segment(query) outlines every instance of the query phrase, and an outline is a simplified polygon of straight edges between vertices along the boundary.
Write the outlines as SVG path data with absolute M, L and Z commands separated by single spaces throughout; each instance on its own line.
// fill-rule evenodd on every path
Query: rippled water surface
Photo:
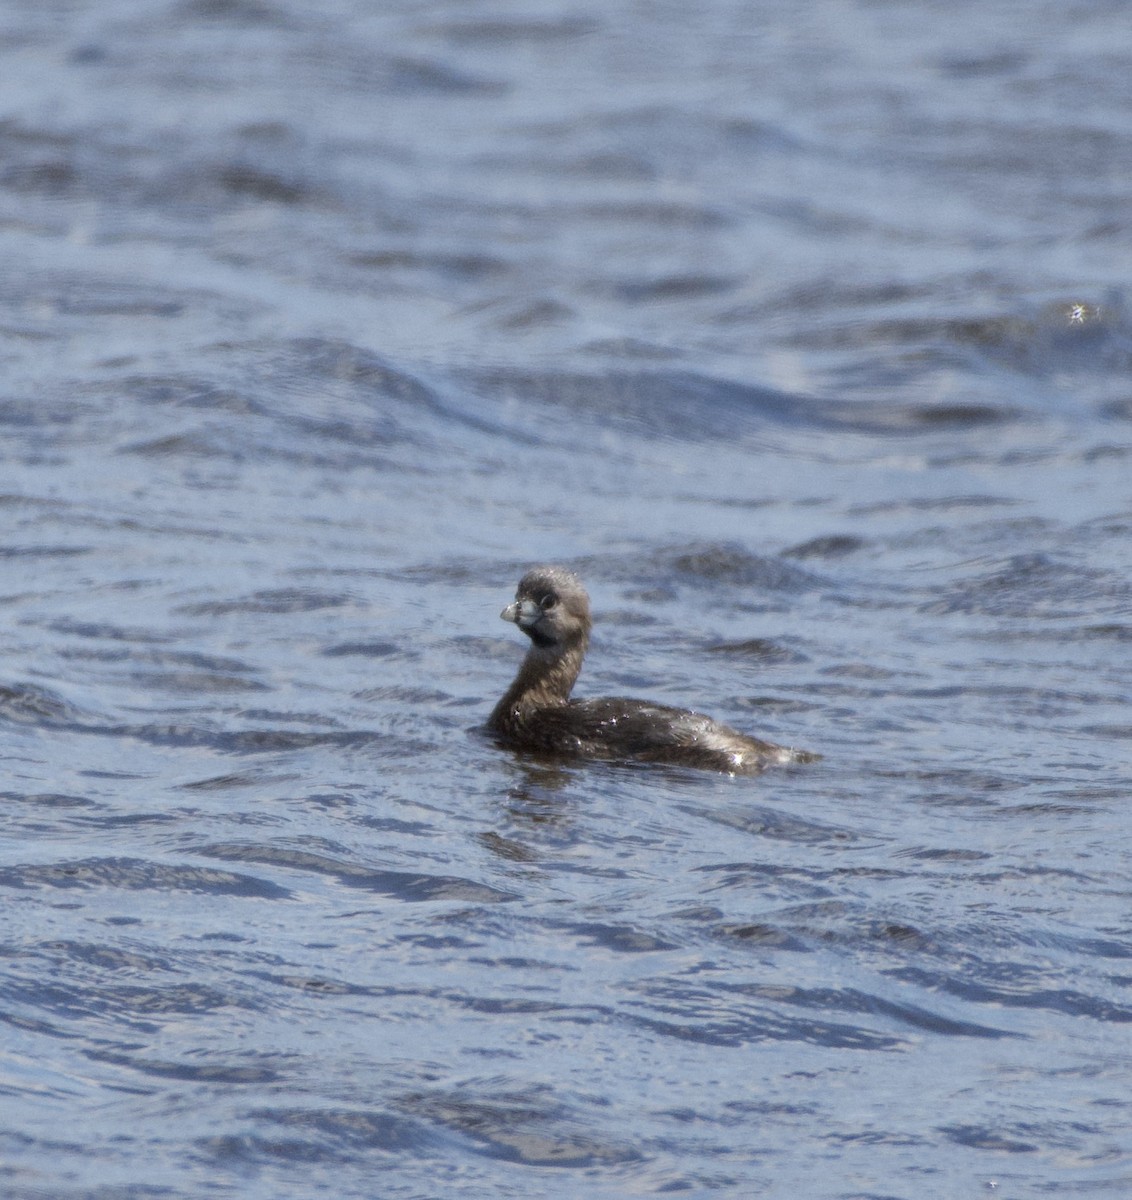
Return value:
M 810 5 L 510 2 L 219 0 L 10 0 L 0 13 L 0 609 L 1 899 L 0 1192 L 14 1200 L 712 1195 L 824 1198 L 1114 1196 L 1132 1190 L 1132 885 L 1129 881 L 1132 605 L 1131 46 L 1124 3 L 949 4 L 822 0 Z M 822 762 L 746 780 L 672 769 L 524 762 L 478 732 L 524 649 L 498 614 L 528 564 L 566 562 L 588 581 L 598 625 L 579 693 L 646 695 L 821 754 Z

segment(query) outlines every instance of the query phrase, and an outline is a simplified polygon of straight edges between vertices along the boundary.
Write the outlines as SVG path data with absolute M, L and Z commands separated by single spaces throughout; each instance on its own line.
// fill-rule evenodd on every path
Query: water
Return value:
M 283 0 L 14 0 L 0 15 L 0 445 L 3 776 L 0 1169 L 11 1200 L 178 1197 L 619 1197 L 644 1194 L 832 1197 L 1124 1196 L 1132 1184 L 1129 645 L 1132 641 L 1132 323 L 1126 302 L 1132 72 L 1124 5 L 850 3 L 661 5 L 292 4 Z M 567 562 L 590 586 L 598 627 L 579 691 L 696 705 L 741 728 L 822 752 L 821 763 L 750 779 L 603 764 L 554 769 L 505 754 L 477 732 L 523 651 L 498 614 L 526 565 Z

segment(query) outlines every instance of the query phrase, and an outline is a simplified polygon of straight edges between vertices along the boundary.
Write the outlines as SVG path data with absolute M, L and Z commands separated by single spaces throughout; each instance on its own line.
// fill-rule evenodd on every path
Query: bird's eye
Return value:
M 552 610 L 557 603 L 557 597 L 552 593 L 548 593 L 541 598 L 539 602 L 539 606 L 544 612 Z

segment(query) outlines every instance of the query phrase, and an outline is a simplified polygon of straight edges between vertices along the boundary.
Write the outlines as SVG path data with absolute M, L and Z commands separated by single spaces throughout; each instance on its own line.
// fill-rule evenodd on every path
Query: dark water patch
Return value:
M 836 324 L 829 328 L 823 323 L 814 323 L 823 311 L 832 304 L 835 309 L 848 312 L 902 309 L 911 306 L 938 302 L 938 289 L 934 282 L 893 278 L 874 279 L 851 273 L 835 277 L 825 275 L 798 283 L 786 284 L 776 288 L 771 298 L 773 306 L 778 311 L 785 309 L 803 314 L 806 319 L 798 324 L 793 337 L 815 336 L 820 339 L 827 337 L 852 336 L 852 326 Z M 735 309 L 721 318 L 746 322 L 758 319 L 759 310 L 748 307 Z
M 94 552 L 96 548 L 89 545 L 57 545 L 27 544 L 18 546 L 8 545 L 0 546 L 0 559 L 18 560 L 29 559 L 44 559 L 78 557 L 88 555 Z
M 457 588 L 482 587 L 486 578 L 499 581 L 504 586 L 510 588 L 519 577 L 531 564 L 525 559 L 498 559 L 485 564 L 474 564 L 458 554 L 444 562 L 411 560 L 396 570 L 388 573 L 390 577 L 417 585 L 438 583 Z M 467 637 L 460 640 L 468 644 L 499 645 L 498 639 Z
M 1088 724 L 1081 727 L 1081 732 L 1093 736 L 1122 741 L 1132 740 L 1132 724 L 1105 724 Z
M 291 779 L 293 776 L 272 776 L 267 778 L 257 773 L 244 773 L 236 772 L 206 778 L 178 785 L 180 790 L 193 791 L 225 791 L 250 787 L 259 787 L 267 783 L 276 783 Z
M 251 394 L 221 384 L 206 377 L 187 372 L 183 374 L 132 374 L 115 380 L 113 386 L 117 394 L 127 396 L 147 406 L 160 405 L 179 409 L 237 416 L 266 415 L 266 406 Z
M 851 950 L 856 953 L 873 951 L 898 956 L 902 962 L 912 955 L 941 953 L 939 938 L 908 922 L 868 916 L 832 897 L 840 889 L 907 879 L 911 873 L 882 868 L 849 868 L 818 876 L 792 868 L 779 868 L 766 864 L 744 864 L 731 867 L 709 869 L 712 874 L 723 872 L 714 887 L 720 892 L 744 895 L 753 887 L 764 893 L 772 889 L 775 895 L 807 898 L 787 904 L 751 924 L 752 938 L 767 936 L 788 938 L 793 949 L 812 951 L 832 946 Z M 730 935 L 733 926 L 720 927 Z
M 536 1085 L 523 1088 L 510 1087 L 505 1079 L 465 1083 L 461 1088 L 408 1094 L 399 1098 L 397 1105 L 417 1117 L 468 1136 L 482 1154 L 527 1166 L 584 1169 L 638 1161 L 642 1154 L 634 1147 L 622 1145 L 591 1128 L 564 1101 L 556 1098 L 549 1087 Z
M 492 96 L 504 93 L 509 89 L 504 82 L 472 74 L 449 65 L 437 58 L 397 56 L 382 64 L 382 85 L 390 91 L 413 94 L 434 94 L 458 96 Z
M 472 14 L 452 19 L 441 18 L 426 27 L 428 31 L 457 45 L 476 45 L 483 44 L 492 49 L 519 43 L 537 44 L 567 42 L 598 33 L 602 23 L 594 17 L 570 14 L 563 15 L 501 14 L 492 13 L 483 15 Z
M 332 445 L 337 443 L 352 450 L 351 460 L 360 465 L 382 466 L 390 468 L 396 465 L 396 459 L 367 457 L 361 451 L 419 444 L 422 438 L 402 424 L 396 425 L 383 418 L 376 418 L 368 414 L 360 417 L 331 416 L 323 417 L 291 415 L 287 422 L 299 439 L 315 439 Z M 279 450 L 280 456 L 315 462 L 323 461 L 328 466 L 343 465 L 344 455 L 325 452 L 318 456 L 310 451 L 284 447 Z M 426 469 L 421 462 L 408 469 L 417 472 Z
M 898 853 L 898 857 L 907 857 L 922 861 L 953 863 L 977 862 L 981 863 L 986 861 L 992 856 L 986 852 L 967 849 L 951 848 L 927 848 L 911 847 Z
M 239 694 L 270 691 L 268 685 L 252 680 L 226 674 L 204 672 L 138 671 L 134 676 L 140 684 L 176 695 L 200 695 Z
M 747 659 L 767 665 L 797 664 L 809 661 L 808 657 L 794 648 L 766 638 L 754 638 L 741 641 L 715 643 L 706 647 L 707 652 L 736 658 Z
M 1002 1038 L 1017 1037 L 1016 1033 L 968 1021 L 959 1021 L 913 1004 L 897 1003 L 880 996 L 864 993 L 855 989 L 793 988 L 777 985 L 721 985 L 721 991 L 739 994 L 757 1000 L 768 1000 L 778 1004 L 803 1008 L 813 1008 L 823 1012 L 839 1012 L 870 1015 L 889 1018 L 901 1025 L 950 1037 Z
M 740 943 L 760 950 L 769 949 L 786 952 L 807 952 L 812 948 L 806 941 L 768 922 L 746 922 L 733 924 L 724 923 L 716 926 L 712 932 L 714 936 L 725 941 L 733 938 Z
M 354 693 L 354 698 L 365 703 L 377 703 L 390 706 L 394 711 L 385 718 L 395 722 L 404 721 L 411 723 L 411 712 L 425 708 L 434 710 L 455 704 L 462 706 L 465 702 L 456 700 L 449 694 L 439 690 L 416 686 L 392 685 L 393 686 L 365 688 Z M 407 655 L 408 660 L 416 655 Z
M 924 604 L 921 611 L 943 615 L 957 613 L 1023 617 L 1039 620 L 1095 617 L 1099 610 L 1107 610 L 1118 616 L 1132 606 L 1132 581 L 1108 569 L 1083 566 L 1064 557 L 1041 552 L 1030 552 L 1011 556 L 985 570 L 961 580 L 946 591 L 941 598 Z
M 1080 804 L 1054 801 L 1043 801 L 1005 806 L 1001 811 L 1001 816 L 1027 822 L 1034 818 L 1055 817 L 1071 817 L 1080 815 L 1082 808 Z
M 87 1187 L 80 1185 L 65 1189 L 61 1187 L 54 1188 L 49 1196 L 39 1185 L 26 1185 L 12 1182 L 6 1193 L 8 1200 L 178 1200 L 180 1193 L 174 1186 L 155 1186 L 129 1183 Z M 59 1152 L 60 1146 L 40 1145 L 41 1150 L 55 1158 Z M 70 1150 L 73 1154 L 79 1151 Z
M 68 810 L 72 809 L 85 810 L 98 808 L 98 803 L 88 797 L 59 793 L 24 793 L 11 790 L 0 792 L 0 799 L 15 803 L 25 804 L 36 807 L 42 807 L 48 810 Z
M 599 338 L 586 342 L 580 349 L 583 354 L 604 360 L 615 360 L 623 363 L 634 360 L 645 362 L 660 362 L 676 360 L 679 356 L 672 348 L 636 338 L 618 337 L 620 338 Z
M 217 168 L 215 172 L 215 181 L 220 189 L 237 197 L 246 197 L 256 200 L 289 205 L 315 205 L 327 199 L 317 186 L 299 176 L 288 176 L 249 164 L 226 164 Z
M 730 697 L 728 703 L 737 710 L 745 710 L 768 716 L 774 716 L 809 713 L 819 709 L 824 710 L 824 705 L 816 700 L 808 700 L 796 697 L 756 695 Z M 831 718 L 837 714 L 830 713 Z
M 179 891 L 237 898 L 277 900 L 290 898 L 287 889 L 258 877 L 203 867 L 159 863 L 126 857 L 105 857 L 0 867 L 0 886 L 21 890 L 44 888 L 77 889 L 106 888 L 129 891 Z
M 270 358 L 263 365 L 264 383 L 277 389 L 271 403 L 272 421 L 293 440 L 274 442 L 274 452 L 312 461 L 311 440 L 326 446 L 320 457 L 330 466 L 339 468 L 347 461 L 428 475 L 439 468 L 434 461 L 441 445 L 456 447 L 461 429 L 496 434 L 500 427 L 479 404 L 469 404 L 452 385 L 436 386 L 379 355 L 348 342 L 305 337 L 270 349 Z M 318 396 L 317 406 L 311 405 L 311 395 Z M 384 450 L 384 456 L 372 457 L 376 450 Z
M 969 958 L 961 975 L 918 966 L 909 966 L 891 970 L 885 973 L 905 983 L 913 983 L 926 990 L 943 992 L 976 1004 L 1019 1010 L 1035 1009 L 1103 1023 L 1126 1024 L 1132 1021 L 1132 1007 L 1115 1003 L 1103 997 L 1070 988 L 1048 987 L 1041 969 L 1018 963 L 988 963 Z
M 229 1169 L 239 1163 L 260 1164 L 272 1162 L 341 1164 L 354 1160 L 368 1162 L 371 1155 L 434 1154 L 440 1149 L 437 1138 L 427 1125 L 404 1115 L 378 1109 L 329 1107 L 257 1108 L 247 1114 L 247 1120 L 263 1127 L 274 1127 L 279 1133 L 256 1132 L 239 1135 L 218 1135 L 198 1143 L 197 1150 L 218 1166 Z
M 324 648 L 321 652 L 324 657 L 343 657 L 384 658 L 407 655 L 412 658 L 417 656 L 411 651 L 407 651 L 402 645 L 388 641 L 374 640 L 342 643 Z
M 42 943 L 20 952 L 22 956 L 29 957 L 34 954 L 49 960 L 56 971 L 65 964 L 80 964 L 84 967 L 96 968 L 116 975 L 124 973 L 140 977 L 151 971 L 161 972 L 169 970 L 171 965 L 167 956 L 160 957 L 155 954 L 141 952 L 138 948 L 99 943 L 82 942 L 70 940 L 58 940 Z
M 937 944 L 936 940 L 921 930 L 905 923 L 897 923 L 890 921 L 875 921 L 868 924 L 865 934 L 872 940 L 891 945 L 903 951 L 922 951 L 933 950 Z M 852 872 L 855 877 L 863 872 Z M 870 871 L 863 874 L 875 874 Z
M 29 812 L 28 817 L 19 822 L 19 828 L 27 834 L 55 836 L 67 830 L 82 831 L 89 837 L 120 829 L 127 838 L 139 837 L 146 829 L 165 827 L 175 828 L 189 815 L 184 809 L 162 808 L 150 811 L 132 806 L 112 807 L 104 800 L 81 808 L 73 813 L 43 814 L 36 821 Z M 84 778 L 122 780 L 131 778 L 120 773 L 96 772 L 89 771 L 80 773 Z
M 243 458 L 246 451 L 234 449 L 221 431 L 211 432 L 202 429 L 188 432 L 167 435 L 124 445 L 118 448 L 118 453 L 156 459 L 196 458 L 214 461 L 219 457 L 229 456 Z
M 1044 931 L 1025 940 L 1034 945 L 1058 947 L 1084 959 L 1096 958 L 1122 960 L 1132 958 L 1132 941 L 1122 940 L 1101 934 L 1097 936 L 1060 934 Z
M 493 854 L 508 862 L 523 863 L 531 863 L 538 862 L 541 856 L 535 851 L 515 839 L 505 837 L 493 831 L 487 831 L 477 836 L 478 843 Z
M 821 668 L 819 673 L 824 677 L 839 679 L 888 681 L 899 678 L 907 678 L 907 673 L 898 673 L 884 667 L 865 662 L 847 662 L 834 664 Z M 939 700 L 958 700 L 968 692 L 960 683 L 939 688 L 903 688 L 902 694 L 911 698 Z M 867 693 L 868 689 L 861 689 L 862 693 Z M 846 691 L 854 690 L 847 687 Z
M 917 434 L 930 435 L 937 432 L 968 431 L 974 433 L 984 428 L 1019 423 L 1026 415 L 1016 407 L 1003 403 L 947 402 L 901 403 L 858 400 L 848 404 L 831 402 L 824 410 L 825 423 L 843 428 L 845 432 L 866 436 Z M 905 385 L 911 381 L 900 381 Z
M 187 983 L 178 985 L 146 986 L 85 986 L 82 993 L 84 1005 L 94 1010 L 109 1013 L 122 1020 L 151 1022 L 153 1018 L 172 1015 L 188 1015 L 210 1013 L 231 1007 L 254 1007 L 214 988 L 197 983 Z
M 179 606 L 175 611 L 191 616 L 223 616 L 235 613 L 259 613 L 288 614 L 343 607 L 355 603 L 355 597 L 349 594 L 324 592 L 316 589 L 290 587 L 255 592 L 245 597 L 224 601 L 209 601 Z
M 1132 341 L 1121 306 L 1114 306 L 1102 320 L 1102 309 L 1087 303 L 1069 301 L 1053 303 L 1034 315 L 1001 315 L 942 318 L 931 314 L 863 320 L 846 326 L 819 326 L 801 336 L 803 343 L 812 346 L 842 347 L 860 345 L 914 348 L 917 360 L 911 366 L 912 372 L 922 372 L 933 350 L 940 369 L 961 367 L 963 359 L 948 351 L 974 350 L 994 363 L 1040 377 L 1075 367 L 1093 369 L 1116 366 L 1132 358 Z
M 583 944 L 596 946 L 619 953 L 635 954 L 674 950 L 678 948 L 676 943 L 633 926 L 586 922 L 581 924 L 554 924 L 558 928 Z
M 486 400 L 520 402 L 524 410 L 534 409 L 540 414 L 539 429 L 543 443 L 574 443 L 595 424 L 622 429 L 643 436 L 701 443 L 724 438 L 732 441 L 755 435 L 763 422 L 794 424 L 812 417 L 808 401 L 753 384 L 739 384 L 677 370 L 629 372 L 619 368 L 598 373 L 540 373 L 497 369 L 464 373 L 460 378 Z
M 849 510 L 852 514 L 860 516 L 939 511 L 947 512 L 994 507 L 1009 507 L 1018 503 L 1006 497 L 977 494 L 963 494 L 938 497 L 900 497 L 852 505 Z M 925 537 L 924 531 L 918 531 L 916 537 Z
M 1041 1148 L 1040 1143 L 1024 1140 L 1002 1132 L 979 1126 L 957 1126 L 941 1127 L 940 1131 L 951 1141 L 962 1146 L 1002 1153 L 1017 1154 L 1037 1153 Z
M 141 278 L 127 278 L 110 271 L 73 274 L 31 269 L 18 280 L 27 301 L 50 314 L 50 322 L 40 327 L 54 338 L 81 336 L 94 323 L 104 320 L 113 324 L 113 318 L 168 321 L 171 327 L 179 327 L 193 314 L 227 302 L 205 289 L 175 287 L 171 281 L 157 283 Z M 135 363 L 133 355 L 107 356 L 102 343 L 88 348 L 101 370 L 85 369 L 79 377 L 56 376 L 52 395 L 38 398 L 40 422 L 61 424 L 74 422 L 91 414 L 95 400 L 113 401 L 116 393 L 103 394 L 104 371 Z M 21 401 L 10 401 L 4 406 L 9 411 L 22 409 Z M 97 411 L 106 412 L 105 401 Z
M 54 196 L 69 195 L 75 190 L 79 177 L 78 171 L 73 163 L 64 158 L 54 157 L 14 164 L 0 172 L 0 187 L 10 190 L 38 196 Z
M 108 726 L 81 724 L 73 727 L 76 732 L 115 738 L 134 739 L 146 744 L 168 747 L 205 748 L 227 753 L 252 755 L 278 753 L 322 747 L 365 748 L 379 755 L 400 758 L 420 753 L 424 747 L 393 735 L 367 731 L 331 730 L 308 731 L 276 728 L 229 731 L 179 723 L 149 724 Z
M 1013 775 L 959 766 L 943 769 L 924 769 L 917 765 L 904 774 L 892 771 L 889 763 L 878 770 L 878 779 L 903 779 L 914 788 L 918 801 L 924 804 L 988 810 L 992 816 L 998 816 L 1010 803 L 1014 794 L 1027 789 L 1028 783 Z
M 250 1086 L 276 1083 L 287 1077 L 278 1067 L 251 1062 L 235 1063 L 215 1063 L 181 1062 L 151 1058 L 130 1053 L 88 1048 L 83 1052 L 90 1060 L 127 1068 L 146 1076 L 194 1084 Z M 255 1058 L 254 1055 L 241 1054 L 234 1056 L 241 1059 Z M 194 1007 L 183 1011 L 189 1012 L 206 1011 Z
M 782 551 L 782 557 L 802 559 L 818 558 L 822 559 L 847 557 L 866 548 L 868 544 L 864 539 L 851 535 L 839 535 L 835 534 L 816 537 Z
M 47 689 L 25 683 L 13 685 L 0 685 L 0 720 L 17 724 L 40 725 L 49 727 L 76 723 L 79 719 L 79 711 L 60 696 Z
M 5 166 L 0 172 L 0 187 L 19 192 L 44 193 L 51 195 L 66 194 L 74 185 L 75 173 L 71 158 L 74 148 L 74 138 L 68 134 L 44 128 L 12 116 L 0 121 L 0 149 Z
M 954 427 L 970 429 L 1017 420 L 1020 414 L 1016 410 L 1003 406 L 966 403 L 951 403 L 920 407 L 904 410 L 908 423 L 919 424 L 930 427 Z
M 1053 301 L 1031 316 L 1002 318 L 980 323 L 957 324 L 950 331 L 956 340 L 971 342 L 994 359 L 1026 373 L 1044 376 L 1053 372 L 1126 370 L 1132 363 L 1132 321 L 1121 297 L 1115 293 L 1102 306 L 1077 299 Z
M 620 104 L 602 113 L 588 110 L 562 120 L 557 113 L 553 119 L 528 124 L 525 131 L 540 145 L 584 146 L 635 160 L 648 167 L 652 179 L 670 178 L 673 171 L 692 170 L 707 155 L 735 162 L 739 170 L 764 168 L 770 153 L 791 156 L 803 147 L 800 139 L 792 134 L 789 123 L 718 113 L 709 113 L 697 104 L 684 106 L 649 95 L 640 102 Z M 643 194 L 636 191 L 626 198 L 630 209 L 635 209 Z
M 790 1018 L 779 1010 L 779 996 L 728 995 L 721 992 L 671 983 L 661 986 L 646 986 L 636 989 L 645 993 L 630 1011 L 620 1013 L 620 1019 L 638 1027 L 646 1028 L 665 1038 L 722 1048 L 737 1048 L 765 1042 L 795 1042 L 833 1049 L 889 1052 L 907 1050 L 910 1044 L 904 1037 L 848 1023 L 829 1020 Z
M 1075 628 L 1058 630 L 1055 636 L 1060 640 L 1076 641 L 1125 642 L 1132 641 L 1132 624 L 1110 622 L 1098 624 L 1080 626 Z
M 900 694 L 909 699 L 924 699 L 960 703 L 976 698 L 986 699 L 1011 718 L 1017 716 L 1064 716 L 1088 708 L 1102 705 L 1113 698 L 1110 694 L 1083 689 L 1073 692 L 1052 688 L 1036 688 L 998 683 L 974 684 L 966 685 L 950 685 L 942 687 L 903 687 Z
M 190 650 L 161 649 L 163 650 L 135 650 L 132 655 L 134 659 L 160 666 L 164 666 L 214 675 L 240 676 L 253 674 L 257 668 L 239 658 Z
M 807 844 L 860 842 L 865 835 L 846 827 L 841 828 L 812 821 L 775 809 L 748 804 L 742 807 L 706 807 L 699 809 L 683 808 L 688 814 L 748 835 L 780 841 Z
M 719 923 L 711 927 L 711 937 L 733 938 L 756 947 L 771 946 L 793 952 L 813 952 L 823 946 L 835 945 L 860 951 L 878 948 L 883 952 L 891 951 L 903 957 L 915 953 L 933 953 L 939 950 L 938 939 L 909 924 L 880 919 L 859 918 L 845 912 L 835 902 L 794 904 L 756 921 L 740 923 Z M 746 891 L 751 885 L 786 887 L 795 895 L 825 896 L 832 885 L 816 878 L 805 878 L 797 871 L 750 868 L 734 868 L 718 882 L 721 889 Z M 863 880 L 874 882 L 905 877 L 901 873 L 883 870 L 855 870 L 835 873 L 837 877 L 851 886 Z
M 340 470 L 347 465 L 416 471 L 426 470 L 427 458 L 420 449 L 433 444 L 461 414 L 449 411 L 437 392 L 379 356 L 347 343 L 308 338 L 280 344 L 211 345 L 206 353 L 214 378 L 197 369 L 181 377 L 171 374 L 116 374 L 98 386 L 106 405 L 118 408 L 123 393 L 144 407 L 145 435 L 125 442 L 116 450 L 143 458 L 180 457 L 238 463 L 263 462 L 306 463 Z M 154 405 L 201 413 L 200 425 L 148 434 L 156 426 Z M 240 370 L 231 362 L 234 353 L 254 358 Z
M 734 217 L 725 210 L 709 202 L 656 200 L 652 198 L 613 202 L 593 202 L 570 206 L 568 211 L 572 219 L 583 218 L 599 223 L 607 223 L 615 227 L 652 227 L 662 230 L 706 231 L 727 229 L 735 225 Z M 626 158 L 626 172 L 628 176 L 649 180 L 656 178 L 660 172 L 658 165 L 646 155 Z M 605 290 L 599 284 L 595 290 Z
M 169 635 L 138 627 L 123 627 L 108 623 L 85 621 L 69 618 L 50 622 L 49 628 L 55 632 L 78 637 L 127 643 L 131 649 L 128 653 L 135 653 L 137 646 L 141 645 L 166 643 L 172 640 Z
M 593 1019 L 592 1015 L 579 1013 L 577 1009 L 551 1001 L 533 1000 L 516 997 L 496 997 L 449 994 L 445 998 L 463 1008 L 476 1013 L 503 1016 L 507 1015 L 552 1016 L 558 1020 L 573 1021 L 579 1024 L 590 1024 Z M 510 966 L 513 970 L 518 965 L 511 962 Z
M 50 992 L 42 992 L 37 989 L 32 1000 L 36 1015 L 18 1011 L 16 1006 L 7 1006 L 0 1010 L 0 1024 L 20 1033 L 33 1034 L 53 1039 L 70 1040 L 80 1036 L 67 1030 L 63 1025 L 44 1018 L 43 1013 L 50 1010 L 50 1004 L 41 1007 L 39 999 L 44 994 L 50 1002 L 52 997 Z M 19 985 L 6 985 L 0 991 L 0 996 L 10 990 L 17 1002 L 21 999 Z
M 936 62 L 937 69 L 957 79 L 965 79 L 1004 75 L 1016 75 L 1032 61 L 1032 56 L 1025 51 L 1012 49 L 999 49 L 977 54 L 950 53 L 942 55 Z
M 598 149 L 590 150 L 582 148 L 572 155 L 546 155 L 539 166 L 551 175 L 557 175 L 570 179 L 645 182 L 656 178 L 655 167 L 646 159 L 638 155 L 625 153 L 614 153 Z M 587 215 L 597 214 L 600 219 L 609 220 L 612 214 L 607 206 L 587 206 Z
M 1127 798 L 1127 787 L 1118 781 L 1113 783 L 1100 782 L 1096 783 L 1070 783 L 1063 786 L 1047 788 L 1047 793 L 1058 805 L 1059 810 L 1073 813 L 1083 810 L 1100 810 L 1115 805 L 1120 806 Z M 1086 729 L 1081 732 L 1090 733 L 1095 732 Z
M 455 901 L 474 903 L 496 903 L 515 899 L 514 894 L 462 877 L 375 869 L 326 855 L 284 846 L 226 844 L 200 846 L 198 853 L 223 860 L 278 867 L 333 878 L 345 886 L 359 888 L 406 902 Z
M 760 590 L 798 592 L 809 591 L 825 585 L 819 577 L 780 559 L 753 554 L 740 545 L 729 543 L 709 544 L 670 549 L 657 556 L 666 572 L 679 579 L 710 586 L 722 585 Z
M 1079 460 L 1086 464 L 1102 464 L 1106 462 L 1121 462 L 1132 457 L 1132 444 L 1116 444 L 1106 441 L 1102 443 L 1090 446 L 1078 452 Z
M 310 375 L 357 387 L 363 394 L 386 397 L 423 410 L 436 409 L 438 398 L 431 388 L 392 361 L 347 341 L 307 337 L 295 339 L 275 349 L 276 368 L 289 376 Z
M 648 303 L 687 299 L 718 294 L 733 290 L 738 284 L 738 280 L 726 277 L 688 274 L 690 275 L 670 275 L 648 280 L 622 282 L 616 286 L 615 293 L 621 298 L 632 303 Z
M 18 513 L 34 513 L 38 516 L 45 516 L 67 511 L 71 507 L 66 501 L 20 493 L 0 493 L 0 508 Z
M 351 256 L 350 263 L 355 266 L 391 271 L 406 270 L 423 272 L 470 282 L 504 276 L 511 270 L 509 263 L 499 257 L 470 253 L 427 253 L 406 249 L 390 249 Z
M 491 323 L 497 330 L 518 332 L 544 330 L 565 325 L 578 316 L 576 309 L 557 299 L 538 298 L 533 300 L 522 298 L 513 299 L 509 297 L 495 303 L 490 310 L 493 314 Z M 482 313 L 488 310 L 480 309 Z
M 72 316 L 121 317 L 148 318 L 152 317 L 169 318 L 182 316 L 185 307 L 182 301 L 169 299 L 162 294 L 146 294 L 141 287 L 118 284 L 104 287 L 95 293 L 85 295 L 80 292 L 57 297 L 54 304 L 61 314 Z
M 258 971 L 257 977 L 272 985 L 308 993 L 312 995 L 329 997 L 369 995 L 374 994 L 374 990 L 338 980 L 325 978 L 293 975 L 274 975 Z
M 194 25 L 200 22 L 206 22 L 250 28 L 288 28 L 292 23 L 285 17 L 280 5 L 268 3 L 264 0 L 179 0 L 170 13 L 174 21 Z

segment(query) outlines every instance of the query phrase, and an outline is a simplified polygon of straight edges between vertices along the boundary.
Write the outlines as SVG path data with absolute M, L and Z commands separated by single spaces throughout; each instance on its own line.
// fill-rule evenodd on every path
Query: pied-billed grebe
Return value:
M 570 693 L 579 674 L 588 644 L 591 625 L 589 598 L 578 576 L 562 567 L 544 566 L 529 570 L 519 582 L 515 601 L 502 611 L 501 618 L 516 623 L 532 643 L 516 677 L 488 719 L 487 728 L 499 741 L 515 749 L 547 754 L 668 763 L 733 773 L 755 774 L 770 766 L 810 761 L 820 756 L 753 738 L 695 712 L 628 698 L 570 700 Z

